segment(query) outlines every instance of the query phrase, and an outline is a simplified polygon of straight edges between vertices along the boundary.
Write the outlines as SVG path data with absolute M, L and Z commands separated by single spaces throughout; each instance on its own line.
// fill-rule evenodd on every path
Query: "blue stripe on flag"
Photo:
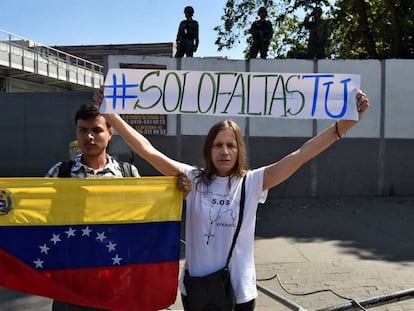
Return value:
M 132 224 L 65 225 L 59 226 L 8 226 L 0 227 L 0 247 L 34 268 L 42 270 L 86 268 L 144 263 L 152 263 L 174 261 L 179 260 L 179 250 L 180 222 L 172 221 L 170 222 L 155 222 Z

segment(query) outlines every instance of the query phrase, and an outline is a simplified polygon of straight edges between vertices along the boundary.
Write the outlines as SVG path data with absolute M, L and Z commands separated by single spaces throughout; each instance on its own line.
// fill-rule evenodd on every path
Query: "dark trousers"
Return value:
M 266 59 L 269 46 L 269 44 L 267 43 L 263 43 L 253 42 L 253 43 L 250 49 L 250 58 L 256 58 L 259 52 L 260 52 L 260 58 L 262 59 Z
M 175 57 L 181 58 L 182 56 L 183 58 L 185 54 L 188 57 L 193 57 L 194 49 L 194 40 L 188 40 L 186 39 L 179 43 L 179 44 L 177 47 L 177 51 Z
M 252 300 L 245 303 L 240 304 L 236 304 L 234 311 L 253 311 L 255 308 L 255 299 Z M 185 295 L 181 295 L 182 301 L 183 306 L 185 311 L 191 311 L 188 306 L 188 303 L 187 298 Z
M 323 59 L 326 57 L 325 52 L 325 46 L 320 44 L 309 44 L 308 47 L 307 55 L 307 59 Z

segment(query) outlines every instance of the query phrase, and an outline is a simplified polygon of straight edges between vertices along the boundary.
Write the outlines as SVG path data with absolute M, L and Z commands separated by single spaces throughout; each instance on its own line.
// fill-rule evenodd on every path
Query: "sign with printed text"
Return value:
M 164 115 L 128 114 L 124 114 L 120 116 L 129 124 L 129 125 L 142 134 L 147 135 L 167 135 L 167 115 L 163 114 Z
M 262 117 L 308 119 L 341 119 L 358 120 L 358 115 L 356 108 L 356 94 L 360 88 L 360 75 L 350 74 L 320 73 L 271 73 L 216 71 L 188 71 L 147 69 L 110 69 L 106 77 L 104 87 L 104 99 L 101 109 L 101 113 L 138 114 L 174 114 L 226 116 Z

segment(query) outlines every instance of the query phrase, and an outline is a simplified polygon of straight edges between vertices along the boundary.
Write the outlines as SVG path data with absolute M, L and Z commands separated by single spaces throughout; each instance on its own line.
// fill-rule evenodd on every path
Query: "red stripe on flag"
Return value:
M 31 294 L 49 297 L 62 301 L 93 307 L 114 310 L 157 310 L 165 308 L 174 303 L 177 294 L 178 262 L 173 262 L 131 265 L 102 268 L 37 271 L 9 254 L 0 249 L 0 285 L 15 290 Z

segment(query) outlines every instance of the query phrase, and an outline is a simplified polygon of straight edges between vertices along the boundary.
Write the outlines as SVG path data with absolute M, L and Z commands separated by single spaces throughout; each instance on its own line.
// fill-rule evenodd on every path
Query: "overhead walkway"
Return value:
M 56 86 L 63 89 L 74 90 L 78 90 L 96 88 L 103 84 L 103 67 L 100 65 L 69 54 L 0 29 L 0 76 L 7 78 L 14 78 L 44 84 Z

